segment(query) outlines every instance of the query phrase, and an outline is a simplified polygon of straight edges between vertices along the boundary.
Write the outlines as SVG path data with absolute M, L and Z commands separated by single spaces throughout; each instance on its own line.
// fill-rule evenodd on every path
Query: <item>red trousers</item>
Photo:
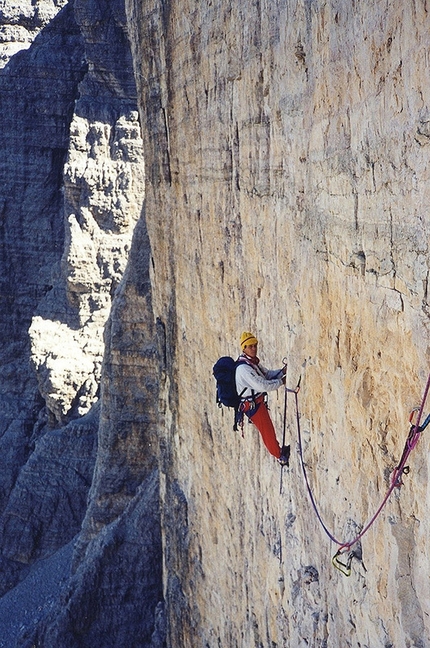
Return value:
M 249 418 L 259 431 L 266 447 L 271 454 L 279 460 L 281 453 L 281 449 L 276 437 L 275 430 L 265 402 L 261 402 L 255 414 L 254 414 Z

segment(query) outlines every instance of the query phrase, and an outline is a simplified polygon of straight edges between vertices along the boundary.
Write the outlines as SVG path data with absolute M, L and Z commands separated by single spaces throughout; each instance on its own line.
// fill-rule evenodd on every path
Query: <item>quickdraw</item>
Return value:
M 354 556 L 354 552 L 350 552 L 350 553 L 345 563 L 338 559 L 341 554 L 340 550 L 332 557 L 332 563 L 334 567 L 340 571 L 345 575 L 349 577 L 351 573 L 352 560 Z
M 415 423 L 413 421 L 415 415 L 419 416 L 420 411 L 420 407 L 416 407 L 410 412 L 409 421 L 412 424 L 407 438 L 401 458 L 394 472 L 393 479 L 396 487 L 400 487 L 402 485 L 401 476 L 402 474 L 406 475 L 409 474 L 410 470 L 409 466 L 405 465 L 407 459 L 410 453 L 416 445 L 423 430 L 427 427 L 430 422 L 430 414 L 427 416 L 422 425 L 419 425 L 419 421 L 418 417 Z

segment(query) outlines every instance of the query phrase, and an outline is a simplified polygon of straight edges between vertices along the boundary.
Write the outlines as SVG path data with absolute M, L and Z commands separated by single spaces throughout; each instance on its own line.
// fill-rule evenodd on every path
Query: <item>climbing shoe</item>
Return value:
M 278 460 L 281 466 L 289 466 L 290 452 L 290 447 L 289 445 L 287 446 L 283 446 L 281 450 L 281 454 Z

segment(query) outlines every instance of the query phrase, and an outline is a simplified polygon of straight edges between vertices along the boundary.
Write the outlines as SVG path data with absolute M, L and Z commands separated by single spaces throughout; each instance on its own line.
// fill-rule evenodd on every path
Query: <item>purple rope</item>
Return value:
M 303 455 L 303 450 L 298 401 L 298 390 L 294 391 L 295 397 L 296 417 L 300 460 L 303 474 L 308 493 L 315 513 L 322 527 L 329 538 L 336 544 L 340 546 L 338 554 L 343 551 L 347 551 L 360 540 L 373 524 L 381 512 L 395 487 L 400 486 L 399 477 L 402 473 L 409 455 L 416 445 L 419 439 L 420 433 L 419 427 L 425 405 L 430 387 L 430 373 L 426 385 L 416 423 L 411 434 L 409 435 L 405 445 L 406 449 L 400 463 L 395 470 L 391 484 L 379 507 L 373 516 L 367 524 L 362 530 L 352 541 L 346 542 L 339 541 L 330 531 L 324 522 L 320 513 L 310 486 Z

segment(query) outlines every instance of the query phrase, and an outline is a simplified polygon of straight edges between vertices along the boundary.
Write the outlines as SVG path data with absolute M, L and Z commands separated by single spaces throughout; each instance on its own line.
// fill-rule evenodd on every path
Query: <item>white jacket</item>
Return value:
M 260 364 L 250 364 L 244 361 L 237 366 L 235 376 L 237 393 L 244 399 L 253 396 L 257 397 L 261 393 L 278 389 L 283 384 L 282 379 L 282 369 L 276 370 L 269 370 Z

